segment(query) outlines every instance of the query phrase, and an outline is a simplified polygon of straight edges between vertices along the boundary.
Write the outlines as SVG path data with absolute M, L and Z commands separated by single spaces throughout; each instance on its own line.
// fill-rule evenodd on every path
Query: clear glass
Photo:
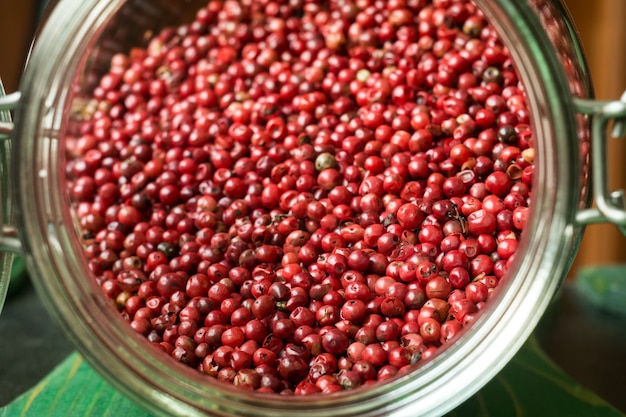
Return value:
M 516 261 L 496 296 L 462 339 L 437 355 L 414 372 L 368 388 L 333 395 L 292 398 L 256 394 L 215 383 L 173 361 L 165 361 L 116 314 L 93 281 L 85 278 L 89 273 L 72 221 L 64 183 L 64 138 L 72 127 L 69 121 L 74 106 L 102 72 L 111 54 L 142 42 L 145 28 L 182 22 L 203 1 L 167 0 L 142 0 L 80 1 L 60 0 L 50 14 L 38 37 L 21 84 L 23 99 L 17 112 L 15 169 L 12 193 L 18 202 L 17 220 L 27 264 L 36 287 L 79 351 L 94 368 L 122 392 L 155 415 L 266 416 L 280 417 L 305 416 L 424 416 L 445 414 L 477 391 L 507 363 L 529 336 L 568 270 L 583 230 L 574 221 L 577 210 L 588 203 L 587 159 L 588 133 L 585 119 L 575 113 L 573 97 L 590 97 L 591 90 L 579 44 L 562 4 L 545 0 L 475 0 L 499 31 L 514 58 L 529 99 L 538 154 L 531 217 Z
M 0 225 L 5 229 L 4 225 L 12 225 L 12 202 L 8 190 L 9 174 L 11 158 L 11 142 L 8 140 L 3 140 L 0 136 Z M 0 313 L 2 312 L 11 279 L 12 266 L 14 257 L 13 253 L 9 252 L 0 252 Z M 0 110 L 0 122 L 7 123 L 13 122 L 9 110 Z M 0 79 L 0 97 L 5 96 L 5 89 Z M 0 230 L 0 235 L 4 233 L 5 230 Z

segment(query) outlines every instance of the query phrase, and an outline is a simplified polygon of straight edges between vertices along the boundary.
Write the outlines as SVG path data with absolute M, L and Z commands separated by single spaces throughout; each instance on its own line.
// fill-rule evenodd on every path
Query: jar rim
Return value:
M 18 160 L 13 191 L 20 204 L 17 210 L 19 228 L 34 282 L 39 291 L 49 295 L 47 304 L 86 360 L 111 383 L 156 414 L 196 415 L 201 410 L 219 415 L 251 415 L 265 411 L 280 416 L 291 416 L 295 410 L 308 416 L 327 415 L 330 406 L 336 416 L 363 415 L 414 415 L 418 408 L 425 415 L 438 415 L 455 407 L 489 381 L 511 358 L 527 338 L 550 301 L 568 267 L 569 255 L 580 233 L 573 220 L 580 197 L 576 192 L 581 186 L 574 164 L 560 163 L 548 157 L 539 156 L 540 181 L 536 184 L 541 196 L 533 201 L 530 221 L 532 233 L 525 233 L 522 248 L 532 261 L 516 261 L 517 274 L 535 278 L 508 280 L 493 301 L 465 335 L 463 343 L 454 343 L 422 366 L 419 370 L 367 389 L 323 398 L 271 398 L 258 394 L 242 393 L 216 383 L 207 395 L 206 385 L 199 387 L 200 377 L 176 363 L 158 363 L 149 355 L 135 355 L 137 351 L 147 353 L 149 348 L 115 313 L 98 293 L 95 282 L 78 283 L 71 277 L 88 275 L 87 268 L 79 257 L 67 255 L 80 252 L 74 231 L 66 226 L 72 222 L 63 188 L 63 173 L 57 163 L 62 160 L 62 135 L 71 106 L 71 92 L 78 88 L 75 75 L 88 64 L 86 53 L 102 34 L 111 18 L 131 1 L 94 2 L 59 2 L 64 7 L 53 10 L 48 24 L 44 26 L 25 73 L 22 86 L 24 97 L 17 124 Z M 510 47 L 524 84 L 534 86 L 528 93 L 534 120 L 540 135 L 541 155 L 558 155 L 565 160 L 580 159 L 578 148 L 571 143 L 579 141 L 572 93 L 591 94 L 588 83 L 575 92 L 538 15 L 546 10 L 559 11 L 558 3 L 532 0 L 527 3 L 504 0 L 474 0 L 499 30 L 504 43 Z M 458 378 L 472 383 L 451 388 L 451 381 Z M 504 328 L 515 329 L 512 336 L 503 337 Z M 482 360 L 487 355 L 494 357 L 489 362 Z M 147 375 L 151 385 L 143 385 Z

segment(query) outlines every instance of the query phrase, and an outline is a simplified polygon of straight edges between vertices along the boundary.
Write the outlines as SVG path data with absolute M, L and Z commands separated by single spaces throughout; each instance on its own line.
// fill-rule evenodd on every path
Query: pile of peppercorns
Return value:
M 148 46 L 115 55 L 84 110 L 79 135 L 68 140 L 67 188 L 80 226 L 85 255 L 98 285 L 134 330 L 175 359 L 212 377 L 254 391 L 287 394 L 330 393 L 384 380 L 430 357 L 474 320 L 510 266 L 526 222 L 531 194 L 534 152 L 525 95 L 505 46 L 472 1 L 428 0 L 211 0 L 189 24 L 165 29 L 151 39 Z

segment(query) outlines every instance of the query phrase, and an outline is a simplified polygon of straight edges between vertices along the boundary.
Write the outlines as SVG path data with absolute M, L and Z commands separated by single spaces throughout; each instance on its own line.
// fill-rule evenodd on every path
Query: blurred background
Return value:
M 571 13 L 574 22 L 579 31 L 588 60 L 597 98 L 602 99 L 618 99 L 626 87 L 626 54 L 616 53 L 617 48 L 626 44 L 626 27 L 623 23 L 626 12 L 626 0 L 564 0 Z M 25 61 L 36 22 L 47 0 L 0 0 L 0 50 L 2 54 L 0 61 L 0 73 L 8 93 L 18 89 L 20 75 Z M 621 263 L 626 262 L 626 239 L 612 225 L 595 225 L 587 229 L 579 252 L 569 276 L 573 277 L 581 267 L 593 265 Z M 626 165 L 622 161 L 626 151 L 626 143 L 622 140 L 612 140 L 609 146 L 609 158 L 611 189 L 626 188 Z

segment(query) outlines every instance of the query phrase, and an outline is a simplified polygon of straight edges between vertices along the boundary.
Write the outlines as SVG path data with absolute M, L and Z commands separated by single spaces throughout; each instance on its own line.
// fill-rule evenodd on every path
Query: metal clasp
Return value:
M 625 236 L 626 234 L 626 198 L 623 190 L 609 191 L 607 160 L 607 132 L 611 121 L 613 121 L 612 136 L 618 138 L 626 137 L 626 91 L 618 101 L 603 101 L 587 99 L 575 99 L 575 104 L 578 112 L 592 116 L 591 145 L 591 169 L 593 193 L 595 207 L 590 208 L 579 211 L 576 216 L 576 221 L 581 224 L 604 223 L 608 222 L 616 225 Z
M 16 92 L 9 95 L 4 95 L 4 88 L 0 79 L 0 140 L 9 140 L 13 131 L 13 125 L 9 111 L 15 109 L 21 98 L 21 92 Z
M 9 95 L 5 95 L 4 87 L 0 79 L 0 252 L 21 253 L 21 243 L 17 235 L 17 231 L 13 223 L 12 214 L 12 200 L 8 191 L 10 182 L 11 169 L 10 165 L 12 162 L 11 136 L 14 128 L 10 110 L 15 109 L 21 98 L 21 94 L 17 92 Z

